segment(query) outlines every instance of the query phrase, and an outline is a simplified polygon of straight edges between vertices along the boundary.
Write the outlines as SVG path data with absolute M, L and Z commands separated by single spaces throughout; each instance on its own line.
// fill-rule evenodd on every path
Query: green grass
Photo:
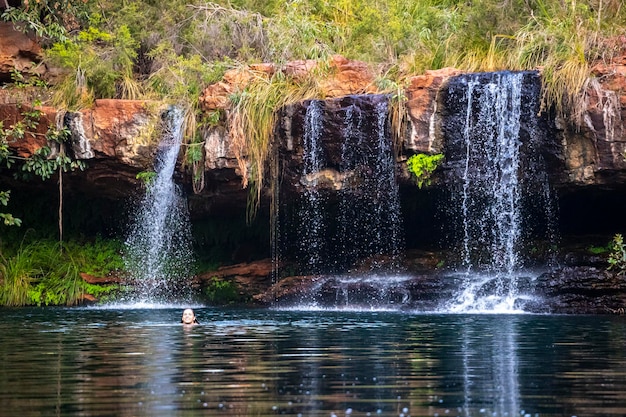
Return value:
M 120 272 L 123 265 L 119 251 L 120 242 L 97 239 L 91 242 L 83 242 L 73 241 L 63 245 L 55 241 L 41 240 L 23 244 L 10 255 L 0 259 L 0 305 L 11 306 L 36 305 L 74 305 L 82 302 L 85 295 L 102 296 L 118 290 L 117 286 L 100 286 L 89 284 L 83 280 L 80 274 L 85 273 L 97 276 L 107 276 L 108 274 Z

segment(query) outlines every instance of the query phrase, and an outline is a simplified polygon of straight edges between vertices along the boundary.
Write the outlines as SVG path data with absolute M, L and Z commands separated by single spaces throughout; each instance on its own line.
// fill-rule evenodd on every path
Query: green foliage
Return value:
M 98 240 L 91 242 L 72 242 L 63 246 L 63 252 L 60 243 L 42 240 L 22 245 L 15 254 L 7 258 L 0 258 L 0 296 L 0 305 L 12 306 L 35 305 L 73 305 L 81 302 L 87 293 L 98 297 L 118 291 L 117 285 L 101 286 L 89 284 L 83 280 L 80 274 L 82 272 L 97 276 L 104 276 L 119 271 L 123 267 L 119 242 Z
M 143 172 L 139 172 L 136 176 L 136 180 L 137 179 L 143 182 L 146 187 L 150 187 L 156 178 L 157 176 L 156 172 L 152 171 L 141 171 Z
M 443 159 L 445 155 L 441 154 L 430 155 L 424 154 L 415 154 L 408 158 L 407 163 L 408 170 L 414 175 L 418 186 L 420 188 L 425 185 L 430 185 L 432 175 Z
M 21 225 L 21 219 L 13 217 L 13 215 L 9 213 L 0 213 L 0 219 L 2 219 L 3 223 L 8 226 L 12 225 L 19 226 Z M 10 195 L 10 190 L 6 191 L 0 191 L 0 205 L 7 207 Z
M 221 120 L 222 120 L 222 112 L 218 110 L 214 110 L 203 114 L 202 124 L 210 127 L 214 127 L 219 125 Z
M 91 240 L 87 242 L 77 241 L 70 241 L 64 244 L 64 249 L 66 256 L 71 257 L 80 268 L 80 271 L 97 277 L 104 277 L 119 274 L 125 267 L 122 255 L 122 244 L 119 240 L 103 239 L 98 236 L 95 240 Z
M 215 277 L 212 277 L 204 290 L 204 294 L 208 301 L 215 304 L 229 304 L 237 302 L 241 299 L 236 285 L 232 282 Z
M 86 20 L 91 1 L 85 0 L 38 0 L 36 1 L 24 2 L 24 7 L 8 7 L 2 14 L 2 20 L 13 22 L 16 27 L 26 32 L 33 32 L 46 41 L 62 41 L 67 39 L 68 29 L 73 27 L 80 22 Z
M 27 133 L 37 128 L 41 115 L 41 111 L 34 108 L 22 111 L 22 118 L 12 125 L 5 128 L 3 122 L 0 120 L 0 163 L 4 163 L 6 167 L 10 167 L 19 159 L 10 153 L 9 145 L 9 141 L 16 141 L 24 138 Z M 6 226 L 12 225 L 21 226 L 21 219 L 15 217 L 10 213 L 0 213 L 0 218 Z M 5 191 L 0 191 L 0 205 L 7 207 L 10 195 L 10 190 Z M 41 103 L 35 102 L 34 107 Z
M 611 245 L 611 251 L 609 255 L 608 261 L 609 265 L 609 269 L 616 271 L 617 275 L 626 275 L 626 246 L 624 242 L 623 235 L 619 234 L 615 234 L 613 238 Z
M 13 87 L 19 88 L 40 87 L 47 87 L 47 83 L 43 80 L 37 77 L 28 77 L 23 74 L 20 70 L 14 68 L 10 70 L 11 75 L 11 79 L 13 83 Z
M 142 87 L 133 78 L 133 68 L 137 53 L 138 44 L 131 36 L 127 27 L 122 26 L 115 29 L 115 35 L 92 26 L 80 32 L 74 38 L 56 43 L 46 53 L 47 59 L 66 70 L 67 74 L 61 83 L 55 89 L 54 101 L 56 105 L 69 110 L 76 110 L 90 105 L 94 99 L 108 98 L 136 99 L 143 96 Z
M 50 158 L 51 149 L 48 147 L 43 147 L 36 150 L 31 157 L 23 161 L 23 165 L 21 166 L 21 170 L 26 173 L 32 173 L 44 180 L 48 179 L 59 169 L 65 172 L 77 170 L 84 170 L 86 166 L 85 162 L 80 160 L 74 160 L 67 155 L 61 152 L 57 154 L 55 158 Z
M 591 246 L 587 248 L 588 252 L 594 255 L 600 255 L 608 253 L 611 249 L 611 244 L 610 244 L 606 246 Z
M 36 267 L 34 260 L 32 256 L 33 249 L 29 247 L 25 247 L 20 249 L 16 255 L 7 259 L 0 257 L 0 276 L 2 279 L 0 287 L 0 305 L 9 306 L 21 306 L 31 304 L 31 299 L 29 293 L 34 276 L 38 275 L 40 271 Z

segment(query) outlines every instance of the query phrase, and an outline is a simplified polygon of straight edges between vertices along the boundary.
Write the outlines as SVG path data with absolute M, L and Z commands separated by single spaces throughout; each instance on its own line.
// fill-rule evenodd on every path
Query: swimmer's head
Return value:
M 198 323 L 198 322 L 192 309 L 185 309 L 183 312 L 182 316 L 181 321 L 183 324 L 193 324 Z

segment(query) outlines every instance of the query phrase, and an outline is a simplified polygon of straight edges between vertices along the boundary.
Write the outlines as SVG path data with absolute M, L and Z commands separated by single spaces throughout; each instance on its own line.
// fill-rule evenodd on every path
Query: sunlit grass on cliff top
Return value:
M 170 0 L 130 2 L 118 0 L 110 2 L 88 3 L 88 18 L 83 20 L 81 31 L 72 28 L 69 39 L 50 48 L 52 61 L 72 69 L 68 73 L 78 85 L 78 91 L 90 91 L 95 97 L 136 98 L 142 95 L 188 101 L 193 105 L 202 87 L 218 79 L 223 70 L 251 63 L 268 62 L 280 63 L 302 59 L 314 59 L 322 62 L 335 53 L 369 63 L 378 75 L 390 78 L 400 85 L 410 76 L 420 74 L 426 70 L 453 67 L 467 71 L 543 69 L 548 88 L 545 93 L 546 102 L 557 106 L 568 105 L 568 95 L 576 94 L 582 86 L 592 63 L 609 59 L 619 51 L 619 43 L 609 41 L 626 31 L 626 13 L 621 0 L 582 0 L 556 1 L 488 0 L 471 2 L 450 0 L 340 0 L 334 1 L 312 0 L 238 0 L 213 2 Z

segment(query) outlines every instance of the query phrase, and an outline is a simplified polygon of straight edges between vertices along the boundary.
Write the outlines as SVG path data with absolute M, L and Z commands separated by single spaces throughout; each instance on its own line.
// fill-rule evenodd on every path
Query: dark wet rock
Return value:
M 585 266 L 578 267 L 565 267 L 539 275 L 534 284 L 535 294 L 541 298 L 541 306 L 537 312 L 543 312 L 569 314 L 612 314 L 619 313 L 623 314 L 626 307 L 626 278 L 600 268 Z
M 308 276 L 296 276 L 283 279 L 264 292 L 254 298 L 264 304 L 285 307 L 306 305 L 322 308 L 381 309 L 431 311 L 439 309 L 444 301 L 450 298 L 459 284 L 454 278 L 444 277 L 437 273 L 417 275 L 368 275 Z

